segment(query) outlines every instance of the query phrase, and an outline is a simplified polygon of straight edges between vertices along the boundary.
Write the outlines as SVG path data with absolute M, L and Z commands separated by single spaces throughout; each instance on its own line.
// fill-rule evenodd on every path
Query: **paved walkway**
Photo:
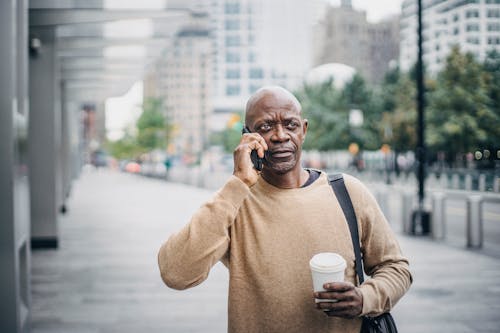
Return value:
M 227 325 L 227 271 L 220 263 L 213 269 L 207 281 L 195 288 L 181 292 L 172 290 L 164 286 L 159 276 L 156 259 L 157 250 L 165 239 L 187 222 L 192 212 L 205 200 L 211 196 L 211 191 L 108 171 L 99 170 L 85 173 L 74 185 L 74 190 L 68 203 L 69 211 L 60 222 L 60 249 L 32 252 L 32 331 L 36 333 L 122 332 L 127 333 L 180 332 L 225 332 Z M 402 249 L 409 258 L 415 281 L 410 291 L 392 311 L 402 333 L 424 332 L 457 333 L 500 332 L 497 318 L 500 311 L 500 260 L 467 250 L 438 244 L 430 240 L 399 235 Z

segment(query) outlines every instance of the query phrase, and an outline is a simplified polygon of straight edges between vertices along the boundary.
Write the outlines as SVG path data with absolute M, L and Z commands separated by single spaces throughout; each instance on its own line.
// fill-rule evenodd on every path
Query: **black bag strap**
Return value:
M 356 215 L 349 194 L 345 185 L 343 175 L 341 174 L 336 174 L 332 175 L 329 175 L 329 182 L 339 202 L 347 221 L 349 228 L 353 245 L 355 256 L 355 268 L 358 278 L 360 286 L 364 281 L 364 277 L 362 260 L 360 246 L 359 235 Z

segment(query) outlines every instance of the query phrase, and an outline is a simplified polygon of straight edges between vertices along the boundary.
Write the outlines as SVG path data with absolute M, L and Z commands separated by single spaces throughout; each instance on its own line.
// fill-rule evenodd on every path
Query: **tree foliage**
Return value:
M 432 150 L 446 152 L 448 162 L 454 161 L 461 154 L 475 150 L 479 148 L 500 143 L 500 110 L 494 107 L 495 103 L 490 94 L 494 94 L 494 90 L 488 82 L 489 77 L 483 66 L 477 61 L 471 53 L 460 53 L 459 47 L 455 47 L 447 58 L 445 67 L 437 76 L 436 86 L 429 98 L 427 129 L 426 141 Z
M 162 111 L 162 107 L 163 103 L 161 99 L 153 98 L 148 98 L 144 100 L 143 111 L 136 124 L 137 130 L 137 143 L 145 153 L 155 149 L 165 149 L 169 141 L 170 137 L 171 129 Z
M 380 109 L 382 113 L 378 128 L 379 128 L 379 134 L 383 142 L 388 144 L 396 151 L 412 150 L 416 145 L 416 90 L 415 83 L 412 79 L 410 74 L 400 72 L 399 68 L 394 68 L 389 71 L 384 80 L 382 87 L 379 91 L 381 105 Z
M 313 85 L 304 85 L 296 94 L 302 105 L 305 117 L 309 119 L 308 137 L 304 145 L 305 149 L 329 150 L 334 149 L 346 149 L 350 142 L 356 142 L 363 149 L 378 149 L 383 143 L 388 144 L 397 152 L 416 149 L 417 133 L 417 124 L 415 68 L 404 74 L 397 67 L 389 71 L 381 85 L 373 87 L 367 85 L 361 76 L 357 75 L 341 90 L 336 90 L 331 81 Z M 454 47 L 446 61 L 444 68 L 434 77 L 428 75 L 425 84 L 426 106 L 425 110 L 426 128 L 426 145 L 431 153 L 445 152 L 449 162 L 455 160 L 456 156 L 479 149 L 500 149 L 500 53 L 496 51 L 489 52 L 484 62 L 478 62 L 471 53 L 461 53 L 458 47 Z M 352 108 L 363 110 L 364 122 L 360 128 L 353 128 L 349 123 L 349 112 Z
M 347 149 L 350 143 L 356 143 L 363 148 L 372 148 L 378 144 L 377 135 L 373 121 L 380 115 L 373 111 L 375 105 L 372 92 L 360 75 L 356 74 L 351 81 L 347 83 L 342 90 L 336 89 L 331 80 L 322 83 L 311 85 L 306 84 L 295 93 L 302 105 L 304 116 L 309 122 L 308 137 L 304 145 L 304 149 L 330 150 L 335 149 Z M 352 109 L 357 109 L 363 112 L 364 121 L 360 128 L 349 124 L 349 116 Z
M 142 154 L 147 153 L 155 149 L 165 149 L 171 138 L 171 126 L 167 119 L 163 113 L 163 103 L 161 99 L 153 98 L 145 98 L 143 105 L 143 111 L 136 123 L 136 136 L 128 133 L 118 141 L 108 143 L 108 148 L 111 155 L 118 159 L 136 159 Z

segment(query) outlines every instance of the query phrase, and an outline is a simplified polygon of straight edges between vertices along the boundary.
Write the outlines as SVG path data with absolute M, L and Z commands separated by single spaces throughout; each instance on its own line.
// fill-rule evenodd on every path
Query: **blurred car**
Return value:
M 128 162 L 125 167 L 125 171 L 131 173 L 140 173 L 141 171 L 141 166 L 139 163 L 135 162 Z

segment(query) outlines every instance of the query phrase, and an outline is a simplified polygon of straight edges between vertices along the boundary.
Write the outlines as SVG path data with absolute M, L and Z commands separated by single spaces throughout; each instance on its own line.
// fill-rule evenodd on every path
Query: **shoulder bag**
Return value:
M 337 174 L 329 176 L 330 184 L 339 202 L 348 223 L 355 254 L 355 268 L 359 283 L 360 286 L 364 281 L 363 265 L 361 255 L 358 229 L 357 220 L 353 206 L 348 192 L 346 188 L 342 174 Z M 391 314 L 387 312 L 375 317 L 363 316 L 363 320 L 362 324 L 361 333 L 397 333 L 397 328 L 394 320 Z

